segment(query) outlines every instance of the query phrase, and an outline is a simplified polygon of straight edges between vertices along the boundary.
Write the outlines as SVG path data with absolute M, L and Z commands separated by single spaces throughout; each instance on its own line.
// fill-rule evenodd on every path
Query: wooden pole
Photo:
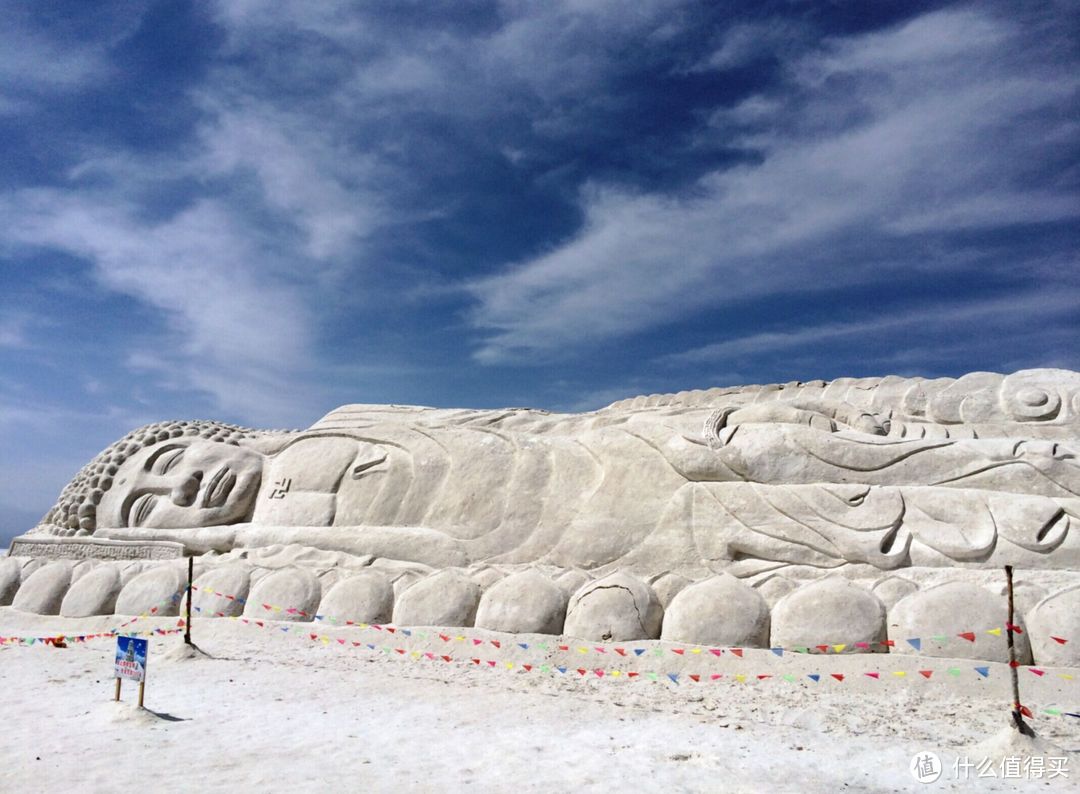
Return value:
M 1013 628 L 1015 624 L 1014 615 L 1014 598 L 1012 570 L 1012 566 L 1006 564 L 1005 569 L 1007 581 L 1008 604 L 1007 633 L 1008 654 L 1013 700 L 1012 715 L 1014 726 L 1020 733 L 1029 736 L 1035 736 L 1034 731 L 1024 720 L 1021 710 L 1021 702 L 1019 693 L 1018 672 L 1015 658 L 1014 635 Z
M 193 645 L 191 637 L 191 609 L 193 582 L 193 557 L 189 555 L 187 592 L 186 611 L 185 634 L 185 643 L 189 645 Z
M 116 677 L 115 682 L 115 691 L 114 700 L 119 702 L 121 693 L 121 679 Z
M 145 681 L 139 681 L 138 698 L 138 707 L 143 709 L 144 705 L 144 701 Z

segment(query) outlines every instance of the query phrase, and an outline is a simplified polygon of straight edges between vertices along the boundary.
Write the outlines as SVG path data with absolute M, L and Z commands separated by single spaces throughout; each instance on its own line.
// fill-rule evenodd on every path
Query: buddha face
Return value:
M 193 528 L 237 523 L 249 517 L 260 485 L 264 456 L 253 450 L 224 443 L 195 439 L 177 438 L 155 444 L 142 449 L 125 461 L 115 475 L 112 487 L 103 495 L 97 511 L 98 527 Z

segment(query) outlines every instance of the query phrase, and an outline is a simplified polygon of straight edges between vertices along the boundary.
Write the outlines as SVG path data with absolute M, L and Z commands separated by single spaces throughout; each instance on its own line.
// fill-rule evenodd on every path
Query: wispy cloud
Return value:
M 759 152 L 761 162 L 718 170 L 704 177 L 690 195 L 643 194 L 594 184 L 580 194 L 586 222 L 578 235 L 555 250 L 468 285 L 477 302 L 470 321 L 487 336 L 474 355 L 479 362 L 492 363 L 555 355 L 561 350 L 653 327 L 709 306 L 715 307 L 782 290 L 818 290 L 840 283 L 874 282 L 891 270 L 879 254 L 906 236 L 1069 220 L 1080 214 L 1080 204 L 1068 183 L 1031 177 L 1031 164 L 1052 161 L 1061 139 L 1076 139 L 1077 129 L 1065 111 L 1080 84 L 1068 46 L 1052 35 L 1033 42 L 1033 31 L 1006 19 L 962 9 L 928 14 L 891 31 L 827 41 L 817 51 L 796 56 L 786 64 L 789 80 L 778 90 L 748 99 L 728 115 L 715 115 L 714 138 Z M 916 265 L 929 270 L 948 267 L 944 259 Z
M 922 309 L 878 316 L 873 319 L 853 322 L 834 322 L 793 329 L 744 335 L 661 357 L 659 362 L 673 364 L 725 361 L 745 356 L 758 356 L 810 346 L 821 348 L 840 345 L 855 339 L 863 340 L 881 335 L 894 335 L 917 330 L 922 334 L 941 334 L 955 338 L 962 329 L 974 325 L 977 329 L 989 319 L 994 321 L 996 332 L 1028 330 L 1036 334 L 1042 333 L 1042 324 L 1070 315 L 1076 315 L 1080 306 L 1080 289 L 1050 291 L 1031 291 L 996 300 L 979 300 L 958 304 L 925 305 Z M 950 352 L 958 355 L 962 348 L 953 348 Z M 1038 318 L 1039 323 L 1033 323 L 1031 318 Z

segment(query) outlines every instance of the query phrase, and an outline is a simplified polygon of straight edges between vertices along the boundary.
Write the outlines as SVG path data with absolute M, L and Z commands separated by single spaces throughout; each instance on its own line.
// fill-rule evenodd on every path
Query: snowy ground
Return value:
M 651 655 L 658 642 L 642 657 L 609 657 L 557 650 L 557 640 L 467 631 L 485 644 L 440 640 L 436 631 L 409 638 L 366 630 L 303 626 L 284 632 L 218 619 L 195 622 L 195 641 L 209 656 L 191 656 L 178 636 L 152 637 L 145 711 L 135 709 L 136 685 L 126 684 L 121 704 L 111 702 L 113 641 L 104 639 L 61 647 L 0 645 L 0 721 L 0 791 L 114 791 L 145 786 L 155 791 L 388 791 L 786 791 L 1078 790 L 1080 755 L 1068 753 L 1068 778 L 1014 779 L 977 779 L 977 766 L 955 780 L 952 762 L 1018 753 L 1002 745 L 973 748 L 1001 731 L 1008 697 L 1008 667 L 992 664 L 987 679 L 973 672 L 973 662 L 890 655 L 824 657 L 748 651 L 741 657 Z M 1080 712 L 1080 671 L 1048 668 L 1045 676 L 1023 679 L 1025 701 L 1039 709 L 1050 705 Z M 0 635 L 93 632 L 118 624 L 119 618 L 76 621 L 34 617 L 0 607 Z M 1066 751 L 1080 750 L 1080 718 L 1040 716 L 1033 721 L 1043 738 Z M 918 784 L 909 769 L 913 756 L 929 750 L 940 755 L 944 773 L 935 783 Z M 628 671 L 678 671 L 680 682 L 627 677 Z M 132 627 L 175 626 L 175 619 L 154 619 Z M 927 681 L 917 670 L 933 667 L 937 672 Z M 819 683 L 806 678 L 814 670 L 825 674 Z M 944 672 L 951 665 L 964 671 L 952 677 Z

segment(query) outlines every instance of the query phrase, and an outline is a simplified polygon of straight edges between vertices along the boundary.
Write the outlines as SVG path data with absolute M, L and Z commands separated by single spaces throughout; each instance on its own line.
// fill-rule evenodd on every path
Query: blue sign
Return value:
M 148 640 L 132 637 L 118 636 L 115 661 L 115 678 L 143 682 L 145 678 L 148 648 Z

